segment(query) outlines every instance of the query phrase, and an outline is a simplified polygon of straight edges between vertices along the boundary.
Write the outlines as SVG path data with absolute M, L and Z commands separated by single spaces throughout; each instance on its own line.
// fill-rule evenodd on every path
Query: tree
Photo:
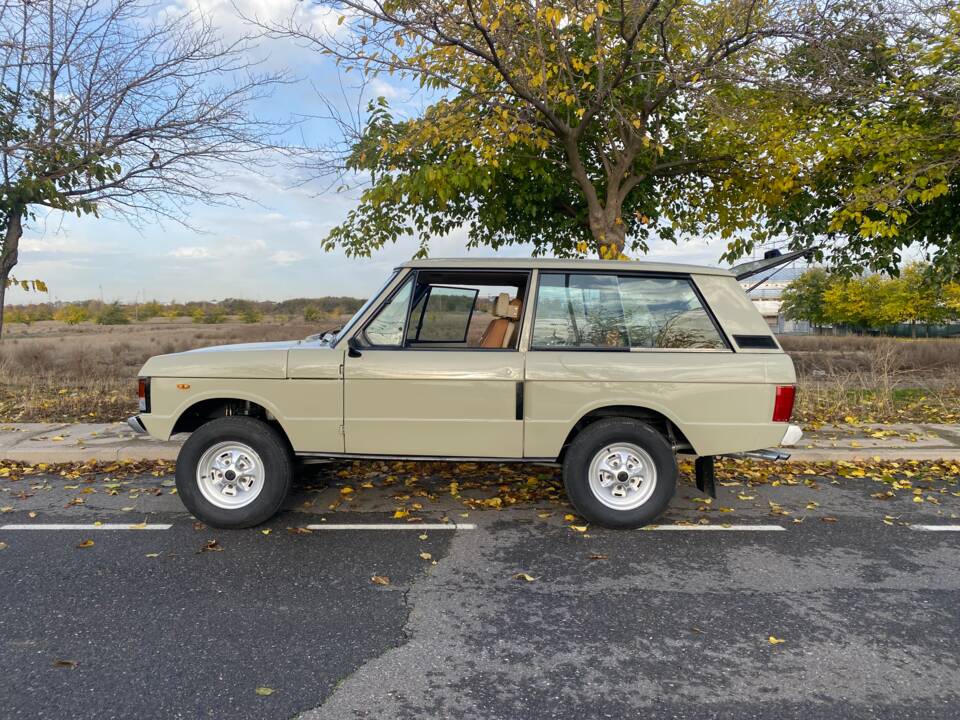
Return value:
M 328 247 L 340 243 L 352 254 L 366 254 L 408 233 L 421 232 L 421 254 L 426 253 L 428 238 L 467 224 L 472 245 L 534 242 L 539 252 L 582 253 L 591 248 L 604 257 L 621 257 L 629 243 L 642 250 L 652 234 L 673 238 L 673 218 L 690 199 L 673 190 L 680 178 L 689 178 L 684 188 L 709 187 L 746 153 L 738 132 L 715 133 L 731 96 L 779 71 L 778 59 L 807 33 L 805 19 L 818 8 L 779 1 L 733 0 L 717 3 L 654 0 L 530 2 L 423 0 L 326 0 L 314 3 L 340 13 L 340 27 L 327 29 L 296 22 L 259 24 L 275 37 L 292 38 L 369 75 L 386 72 L 413 78 L 433 92 L 435 100 L 419 118 L 395 119 L 382 101 L 373 106 L 366 126 L 354 133 L 347 158 L 325 169 L 362 172 L 373 180 L 357 207 L 327 239 Z
M 781 311 L 787 319 L 807 321 L 819 329 L 828 322 L 827 310 L 824 301 L 824 295 L 831 282 L 831 278 L 827 270 L 821 267 L 815 267 L 807 270 L 788 284 L 782 294 L 782 300 Z
M 273 128 L 250 115 L 249 104 L 282 78 L 257 73 L 245 56 L 250 40 L 223 43 L 205 18 L 190 12 L 179 14 L 151 0 L 9 0 L 0 4 L 0 132 L 3 190 L 0 194 L 0 333 L 2 329 L 4 291 L 18 259 L 19 242 L 24 227 L 41 207 L 81 215 L 110 211 L 135 221 L 145 214 L 183 220 L 185 207 L 190 201 L 229 202 L 240 196 L 216 182 L 232 164 L 239 164 L 264 146 L 264 136 Z
M 103 306 L 96 316 L 96 323 L 102 325 L 122 325 L 129 324 L 130 321 L 125 309 L 118 301 Z
M 778 83 L 757 89 L 749 102 L 740 104 L 732 118 L 756 149 L 698 208 L 702 231 L 730 233 L 729 258 L 749 251 L 758 243 L 779 239 L 798 249 L 816 243 L 834 266 L 851 275 L 873 270 L 896 275 L 905 249 L 915 244 L 925 249 L 943 277 L 960 274 L 960 100 L 960 13 L 953 4 L 878 2 L 866 12 L 837 7 L 849 30 L 842 35 L 828 30 L 826 41 L 799 45 L 784 57 L 783 75 Z M 837 17 L 829 11 L 822 16 L 825 26 L 836 26 Z

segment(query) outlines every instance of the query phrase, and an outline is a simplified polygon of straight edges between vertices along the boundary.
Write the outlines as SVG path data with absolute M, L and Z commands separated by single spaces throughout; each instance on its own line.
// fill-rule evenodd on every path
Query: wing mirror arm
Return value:
M 348 352 L 348 356 L 352 358 L 357 358 L 362 356 L 361 347 L 362 347 L 359 342 L 356 338 L 356 336 L 352 336 L 347 340 Z

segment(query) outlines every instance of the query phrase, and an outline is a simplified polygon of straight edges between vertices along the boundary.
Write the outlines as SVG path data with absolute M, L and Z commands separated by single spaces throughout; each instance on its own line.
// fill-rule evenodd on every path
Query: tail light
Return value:
M 773 422 L 789 422 L 791 417 L 795 399 L 795 391 L 796 389 L 794 385 L 783 385 L 776 388 L 775 400 L 772 419 Z
M 139 411 L 145 413 L 150 413 L 150 379 L 141 377 L 142 378 L 138 378 L 138 389 Z

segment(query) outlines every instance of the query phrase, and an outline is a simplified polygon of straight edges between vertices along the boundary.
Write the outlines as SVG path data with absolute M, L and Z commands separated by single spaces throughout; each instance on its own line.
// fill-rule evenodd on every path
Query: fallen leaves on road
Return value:
M 524 572 L 519 572 L 514 574 L 511 579 L 516 580 L 523 580 L 527 582 L 533 582 L 538 579 Z
M 388 576 L 374 575 L 371 578 L 371 582 L 377 585 L 386 586 L 390 585 L 390 579 Z
M 419 552 L 419 557 L 424 560 L 432 560 L 432 554 L 428 552 L 421 552 L 420 554 Z
M 92 547 L 96 544 L 92 539 L 85 539 L 75 546 L 79 549 L 84 549 Z
M 0 542 L 0 550 L 3 550 L 8 548 L 9 547 L 7 543 L 3 542 Z
M 592 560 L 605 560 L 609 559 L 607 555 L 595 553 L 589 555 L 589 559 Z
M 768 641 L 770 645 L 777 645 L 787 642 L 783 639 L 778 638 L 773 635 L 768 636 Z
M 65 659 L 61 659 L 57 658 L 52 661 L 53 667 L 57 668 L 72 669 L 70 670 L 76 669 L 79 663 L 77 661 Z
M 206 542 L 196 553 L 211 552 L 220 552 L 224 549 L 222 545 L 215 539 L 211 539 Z
M 255 691 L 257 695 L 262 696 L 269 696 L 274 694 L 275 690 L 269 687 L 261 686 L 262 687 L 257 687 Z
M 295 527 L 289 527 L 289 525 L 286 529 L 289 534 L 298 535 L 311 535 L 313 531 L 306 527 L 299 526 Z

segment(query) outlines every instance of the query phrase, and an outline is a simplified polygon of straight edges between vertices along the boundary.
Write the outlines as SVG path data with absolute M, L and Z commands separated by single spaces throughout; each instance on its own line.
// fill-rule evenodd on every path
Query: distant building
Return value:
M 753 282 L 742 282 L 741 285 L 745 291 L 749 292 L 752 301 L 773 332 L 779 334 L 806 334 L 814 332 L 809 322 L 789 320 L 785 319 L 781 312 L 782 302 L 781 298 L 783 289 L 787 286 L 788 282 L 782 281 L 763 282 L 752 290 Z

